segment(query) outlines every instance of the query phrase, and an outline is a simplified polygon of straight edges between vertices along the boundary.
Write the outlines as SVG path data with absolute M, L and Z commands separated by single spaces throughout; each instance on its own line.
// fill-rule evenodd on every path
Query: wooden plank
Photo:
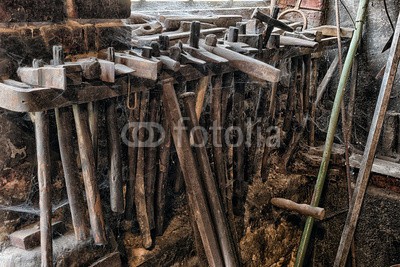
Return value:
M 8 85 L 4 83 L 0 83 L 0 98 L 7 101 L 0 101 L 0 107 L 13 111 L 20 112 L 30 112 L 47 110 L 56 108 L 57 107 L 62 107 L 69 106 L 73 104 L 77 104 L 90 102 L 115 97 L 122 95 L 126 95 L 127 92 L 126 87 L 119 86 L 117 85 L 112 87 L 106 86 L 84 86 L 72 87 L 65 91 L 59 89 L 39 88 L 26 89 Z
M 307 29 L 307 30 L 302 31 L 305 33 L 314 33 L 318 31 L 322 32 L 322 35 L 332 37 L 336 37 L 337 35 L 337 31 L 336 26 L 326 25 L 322 25 L 317 27 Z M 351 28 L 341 27 L 341 37 L 344 38 L 352 38 L 354 30 L 355 29 Z
M 384 75 L 381 86 L 373 118 L 368 137 L 363 157 L 358 175 L 357 180 L 350 207 L 342 234 L 334 265 L 336 267 L 341 267 L 345 265 L 352 241 L 358 220 L 372 167 L 374 162 L 375 154 L 387 108 L 390 98 L 391 91 L 393 87 L 397 71 L 400 58 L 400 14 L 399 14 L 391 48 L 389 54 Z
M 371 170 L 372 172 L 397 178 L 399 178 L 400 180 L 400 164 L 398 163 L 393 162 L 377 158 L 375 158 L 373 162 L 372 168 Z M 350 157 L 350 166 L 354 168 L 360 168 L 363 157 L 362 155 L 353 153 Z
M 40 246 L 40 230 L 37 224 L 34 224 L 34 225 L 28 228 L 20 230 L 14 232 L 9 235 L 10 242 L 12 246 L 20 248 L 25 250 L 29 250 L 34 248 Z M 66 231 L 64 223 L 65 222 L 59 221 L 56 222 L 52 223 L 52 226 L 53 236 L 58 234 L 62 234 Z

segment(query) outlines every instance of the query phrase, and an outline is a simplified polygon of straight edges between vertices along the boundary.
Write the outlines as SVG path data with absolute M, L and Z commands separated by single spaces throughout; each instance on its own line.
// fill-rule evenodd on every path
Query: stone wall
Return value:
M 41 22 L 48 21 L 55 22 L 62 21 L 68 18 L 95 19 L 119 19 L 128 18 L 130 15 L 130 0 L 109 0 L 105 1 L 83 0 L 65 0 L 61 1 L 51 0 L 0 0 L 0 22 Z

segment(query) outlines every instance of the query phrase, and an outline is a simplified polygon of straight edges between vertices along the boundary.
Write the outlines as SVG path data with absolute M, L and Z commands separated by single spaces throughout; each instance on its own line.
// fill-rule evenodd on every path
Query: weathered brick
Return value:
M 26 22 L 49 21 L 60 21 L 65 18 L 64 5 L 64 1 L 44 0 L 0 0 L 0 22 Z
M 318 10 L 322 11 L 324 9 L 325 5 L 325 0 L 303 0 L 301 3 L 301 9 L 307 9 Z M 283 7 L 290 6 L 290 7 L 294 7 L 297 1 L 298 0 L 281 0 L 280 2 L 279 0 L 279 5 Z
M 67 17 L 65 0 L 53 1 L 55 0 L 0 0 L 0 22 L 57 22 L 66 20 Z M 75 0 L 74 3 L 77 18 L 86 19 L 118 19 L 129 18 L 131 11 L 130 0 L 104 0 L 100 1 L 96 0 Z
M 83 0 L 75 0 L 77 14 L 78 18 L 85 19 L 97 18 L 100 19 L 119 19 L 128 18 L 131 13 L 131 4 L 130 0 L 109 0 L 105 1 Z

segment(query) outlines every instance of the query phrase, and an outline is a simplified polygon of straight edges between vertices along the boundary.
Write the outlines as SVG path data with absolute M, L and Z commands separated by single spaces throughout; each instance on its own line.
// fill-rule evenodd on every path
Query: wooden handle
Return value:
M 281 35 L 280 38 L 280 43 L 281 45 L 296 46 L 309 47 L 314 48 L 318 46 L 318 42 L 311 41 L 302 39 L 295 37 Z
M 317 207 L 313 207 L 307 204 L 299 204 L 287 199 L 281 198 L 272 198 L 271 201 L 272 205 L 284 209 L 297 212 L 298 213 L 303 215 L 310 216 L 319 220 L 320 220 L 324 219 L 325 215 L 325 211 L 323 208 Z

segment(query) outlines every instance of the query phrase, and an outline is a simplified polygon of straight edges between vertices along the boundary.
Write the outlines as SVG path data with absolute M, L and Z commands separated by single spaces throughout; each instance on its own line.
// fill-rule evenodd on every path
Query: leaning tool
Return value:
M 231 234 L 229 230 L 227 221 L 221 201 L 219 191 L 214 180 L 206 148 L 205 146 L 196 146 L 196 154 L 199 165 L 199 169 L 202 174 L 207 194 L 211 212 L 211 214 L 214 219 L 215 226 L 220 243 L 221 250 L 223 258 L 224 258 L 225 266 L 240 266 L 236 255 L 236 251 Z M 186 114 L 189 118 L 189 126 L 192 130 L 194 142 L 197 144 L 203 144 L 204 140 L 202 132 L 198 129 L 199 125 L 195 110 L 195 93 L 189 92 L 181 95 L 185 106 Z
M 211 266 L 224 266 L 224 262 L 220 250 L 218 238 L 214 231 L 215 227 L 212 222 L 213 221 L 207 205 L 207 201 L 203 189 L 200 176 L 197 170 L 197 166 L 196 161 L 193 155 L 188 136 L 186 132 L 181 132 L 173 130 L 172 134 L 186 186 L 189 205 L 196 222 L 207 258 L 208 264 Z M 184 129 L 182 117 L 177 97 L 174 90 L 173 79 L 169 78 L 162 81 L 163 83 L 163 102 L 165 106 L 166 114 L 172 129 Z

